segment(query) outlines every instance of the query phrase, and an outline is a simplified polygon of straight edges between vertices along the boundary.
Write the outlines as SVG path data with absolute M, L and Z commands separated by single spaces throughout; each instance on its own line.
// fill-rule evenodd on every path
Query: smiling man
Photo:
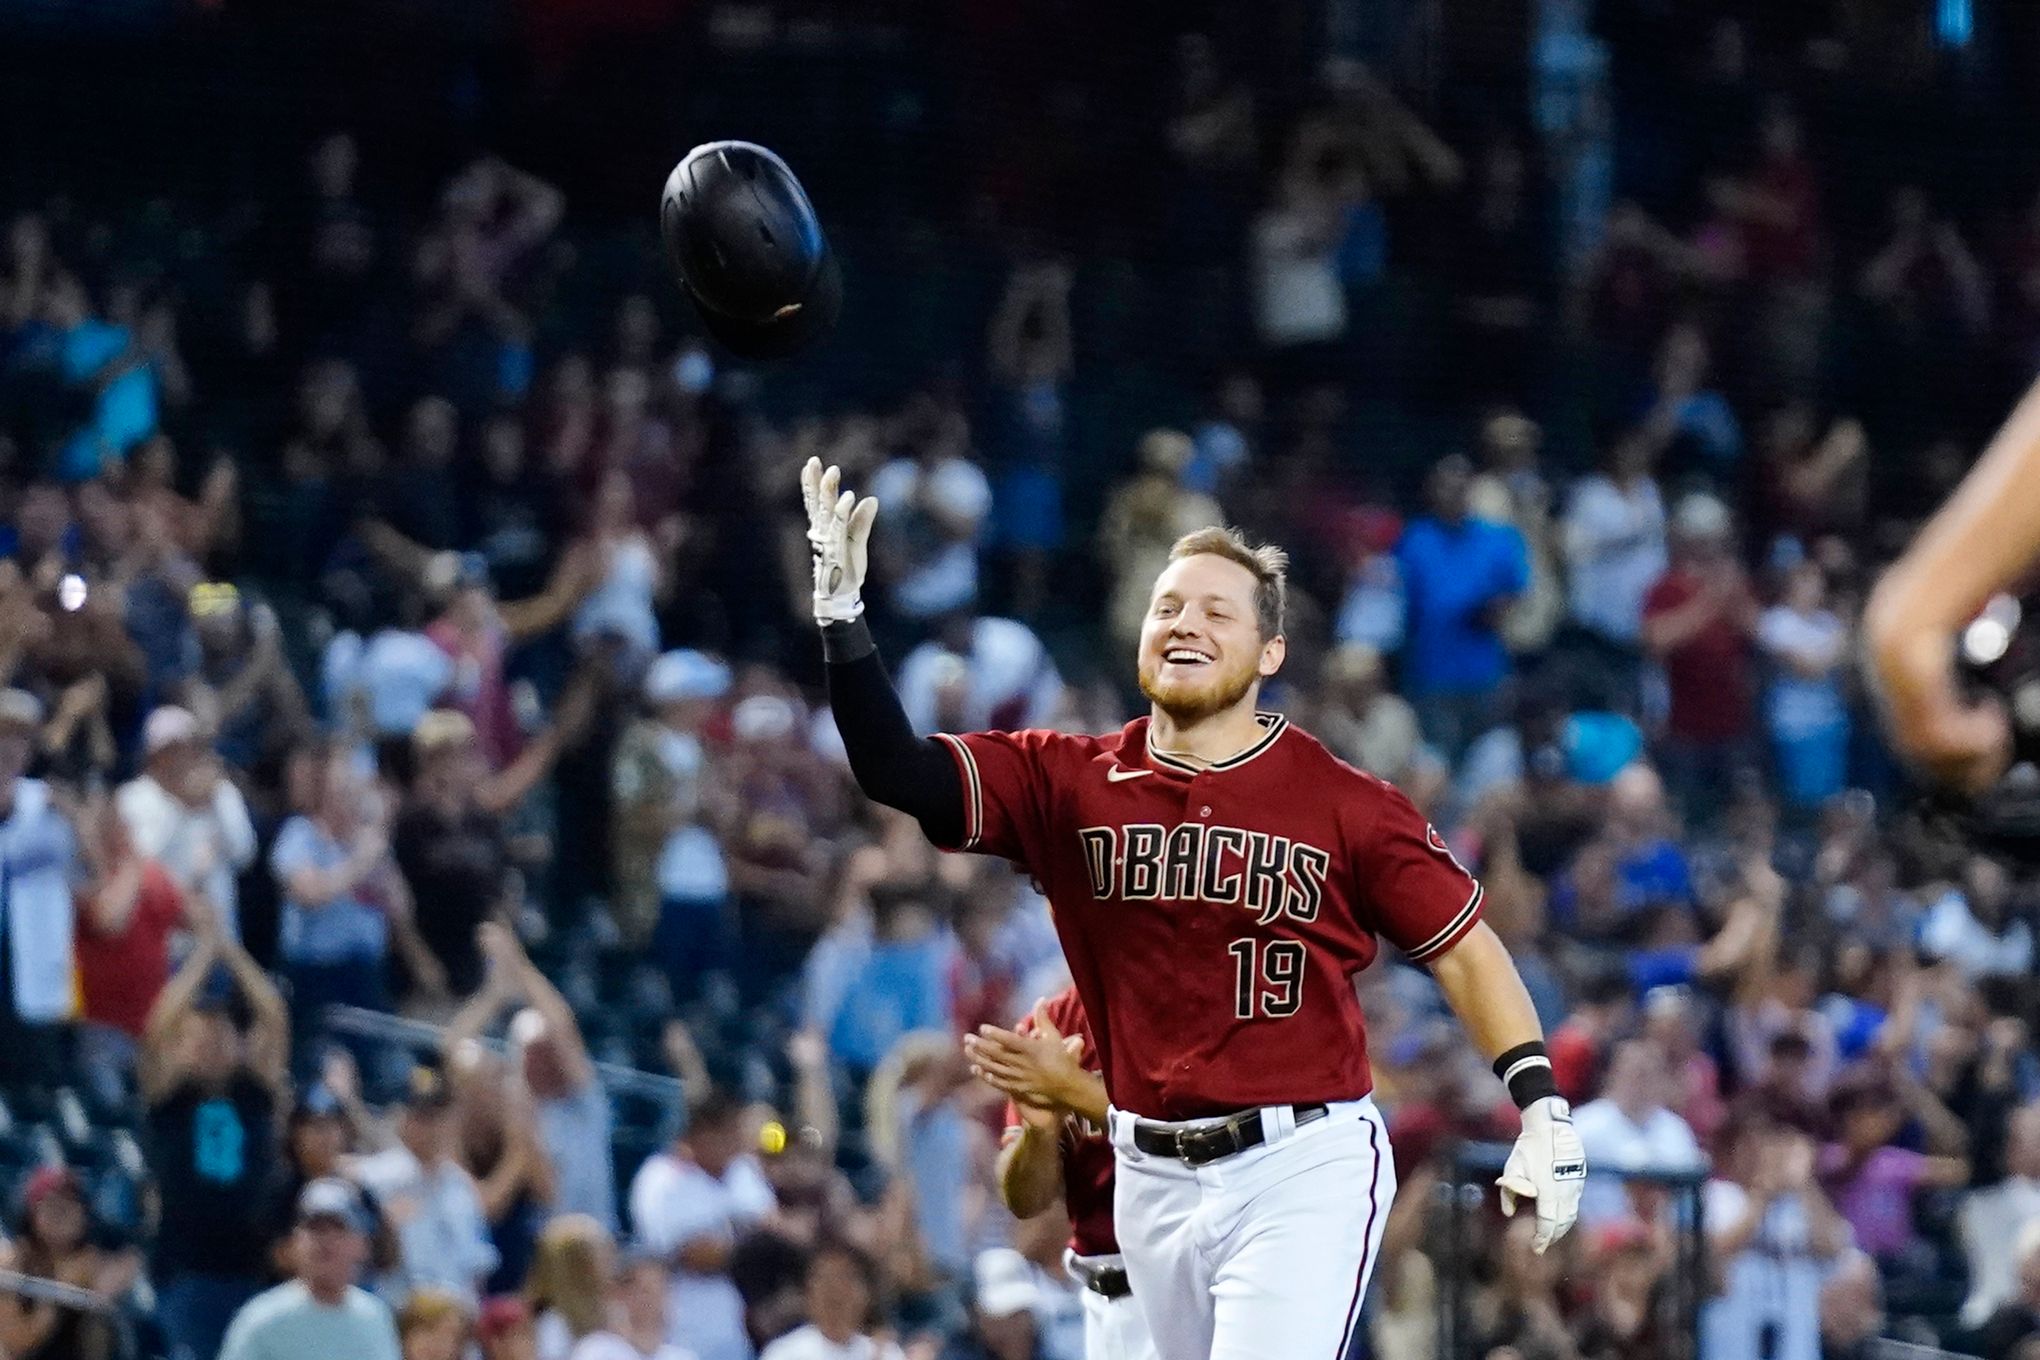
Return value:
M 1480 918 L 1482 890 L 1402 793 L 1338 760 L 1281 716 L 1256 709 L 1260 688 L 1284 663 L 1285 554 L 1215 527 L 1185 535 L 1155 583 L 1136 661 L 1151 713 L 1101 737 L 1037 731 L 916 737 L 862 623 L 861 589 L 876 501 L 855 499 L 817 459 L 802 474 L 832 705 L 854 774 L 871 798 L 914 815 L 937 845 L 1007 857 L 1043 884 L 1092 1031 L 1109 1098 L 1108 1132 L 1118 1160 L 1117 1227 L 1129 1281 L 1161 1355 L 1177 1360 L 1338 1360 L 1349 1346 L 1395 1187 L 1385 1128 L 1374 1104 L 1353 975 L 1373 961 L 1384 939 L 1428 969 L 1523 1111 L 1523 1130 L 1500 1181 L 1504 1211 L 1533 1202 L 1539 1252 L 1572 1226 L 1584 1181 L 1584 1156 L 1552 1077 L 1536 1015 L 1506 950 Z M 1023 1105 L 1054 1102 L 1017 1081 L 1007 1092 Z

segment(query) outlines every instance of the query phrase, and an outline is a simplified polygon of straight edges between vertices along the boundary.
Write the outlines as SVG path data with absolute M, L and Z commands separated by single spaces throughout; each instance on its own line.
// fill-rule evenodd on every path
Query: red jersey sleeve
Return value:
M 1014 733 L 936 734 L 956 762 L 964 796 L 964 836 L 959 844 L 942 848 L 991 854 L 1025 864 L 1046 840 L 1047 769 L 1060 743 L 1069 740 L 1062 734 L 1039 729 Z
M 1450 950 L 1480 919 L 1483 894 L 1480 885 L 1454 857 L 1441 836 L 1400 790 L 1380 781 L 1372 781 L 1380 793 L 1372 823 L 1363 828 L 1353 851 L 1362 897 L 1372 917 L 1364 923 L 1403 952 L 1413 963 L 1428 963 Z

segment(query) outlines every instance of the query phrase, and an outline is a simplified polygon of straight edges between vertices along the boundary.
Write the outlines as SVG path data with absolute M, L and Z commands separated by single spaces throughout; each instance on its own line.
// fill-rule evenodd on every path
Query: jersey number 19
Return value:
M 1301 942 L 1286 940 L 1260 941 L 1251 937 L 1234 940 L 1227 948 L 1235 963 L 1235 1014 L 1237 1019 L 1283 1018 L 1295 1015 L 1300 1008 L 1306 950 Z

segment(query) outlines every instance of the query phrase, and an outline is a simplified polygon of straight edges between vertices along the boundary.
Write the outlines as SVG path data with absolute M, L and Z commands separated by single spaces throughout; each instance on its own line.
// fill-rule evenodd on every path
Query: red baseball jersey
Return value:
M 1119 1251 L 1113 1217 L 1114 1152 L 1107 1134 L 1074 1117 L 1066 1119 L 1059 1137 L 1065 1205 L 1071 1224 L 1070 1248 L 1080 1257 L 1115 1255 Z M 1073 986 L 1047 1001 L 1047 1016 L 1064 1037 L 1077 1033 L 1085 1040 L 1080 1062 L 1087 1071 L 1101 1072 L 1095 1044 L 1079 995 Z M 1015 1103 L 1008 1100 L 1005 1119 L 1009 1130 L 1017 1129 L 1022 1119 Z M 1029 1033 L 1035 1028 L 1031 1012 L 1018 1023 L 1018 1032 Z
M 1404 794 L 1339 760 L 1280 715 L 1263 714 L 1261 740 L 1228 760 L 1200 769 L 1148 749 L 1145 717 L 1103 737 L 1034 731 L 943 736 L 961 773 L 966 809 L 963 848 L 1007 857 L 1037 878 L 1049 900 L 1115 1106 L 1146 1117 L 1179 1121 L 1267 1105 L 1355 1099 L 1371 1091 L 1360 1008 L 1351 981 L 1387 940 L 1419 964 L 1440 957 L 1473 928 L 1481 913 L 1481 889 Z

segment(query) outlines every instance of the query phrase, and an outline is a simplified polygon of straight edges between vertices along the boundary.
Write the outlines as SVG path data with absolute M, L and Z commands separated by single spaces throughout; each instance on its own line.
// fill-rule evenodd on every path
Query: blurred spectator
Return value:
M 79 1055 L 107 1109 L 126 1103 L 149 1013 L 170 976 L 170 939 L 186 923 L 185 898 L 160 862 L 136 852 L 125 824 L 110 801 L 102 799 L 82 810 L 85 855 L 92 866 L 95 891 L 79 895 L 74 944 L 81 1020 L 78 1032 Z
M 1262 384 L 1249 371 L 1235 370 L 1222 376 L 1212 399 L 1212 413 L 1193 430 L 1193 453 L 1182 473 L 1182 484 L 1192 493 L 1218 499 L 1253 464 L 1266 413 Z
M 511 845 L 504 821 L 551 771 L 565 747 L 579 740 L 593 720 L 594 688 L 585 678 L 570 684 L 556 707 L 553 725 L 538 733 L 506 769 L 491 772 L 472 721 L 458 712 L 436 709 L 421 721 L 410 738 L 414 765 L 409 794 L 397 816 L 391 841 L 396 874 L 385 881 L 403 883 L 407 896 L 418 903 L 415 929 L 437 970 L 443 971 L 443 987 L 458 995 L 470 995 L 483 981 L 483 959 L 477 950 L 478 926 L 510 916 L 515 887 Z
M 425 568 L 431 582 L 447 581 L 443 611 L 426 627 L 426 636 L 450 658 L 453 673 L 439 705 L 462 713 L 473 723 L 489 771 L 501 771 L 511 766 L 524 745 L 506 671 L 511 650 L 555 629 L 581 601 L 586 583 L 577 569 L 564 569 L 534 598 L 503 602 L 494 594 L 488 561 L 476 553 L 434 555 Z
M 1661 912 L 1688 917 L 1696 905 L 1691 863 L 1675 834 L 1676 824 L 1667 803 L 1663 783 L 1646 763 L 1626 767 L 1609 785 L 1603 829 L 1584 846 L 1554 888 L 1553 915 L 1575 934 L 1594 941 L 1640 944 Z
M 1663 744 L 1665 770 L 1682 813 L 1697 823 L 1709 821 L 1712 810 L 1724 806 L 1731 778 L 1748 763 L 1754 691 L 1752 640 L 1758 626 L 1759 608 L 1733 552 L 1731 519 L 1727 508 L 1714 497 L 1696 494 L 1681 501 L 1675 516 L 1675 550 L 1672 568 L 1651 587 L 1644 603 L 1644 639 L 1649 653 L 1663 665 L 1669 697 Z
M 1809 406 L 1797 404 L 1778 409 L 1764 422 L 1758 453 L 1759 499 L 1757 509 L 1774 538 L 1785 538 L 1807 546 L 1823 533 L 1859 530 L 1867 507 L 1871 458 L 1864 426 L 1853 418 L 1838 418 L 1823 435 Z
M 1560 536 L 1552 512 L 1553 489 L 1538 463 L 1544 432 L 1517 408 L 1505 407 L 1491 413 L 1480 427 L 1480 469 L 1469 491 L 1469 510 L 1473 517 L 1514 528 L 1524 540 L 1528 566 L 1527 586 L 1504 620 L 1501 634 L 1513 654 L 1540 654 L 1551 641 L 1565 613 Z
M 417 1289 L 412 1292 L 396 1316 L 403 1360 L 462 1360 L 467 1353 L 469 1315 L 459 1299 L 445 1292 L 433 1289 Z
M 418 936 L 408 889 L 390 855 L 390 802 L 379 789 L 366 785 L 347 754 L 333 750 L 317 758 L 311 808 L 285 822 L 270 850 L 269 864 L 284 898 L 279 950 L 305 1040 L 326 1006 L 345 1005 L 389 1010 L 390 987 L 386 974 L 393 940 L 421 991 L 442 995 L 446 989 L 444 970 Z M 307 1041 L 296 1047 L 300 1065 L 309 1060 Z
M 1045 604 L 1051 555 L 1063 543 L 1062 483 L 1067 457 L 1068 426 L 1067 393 L 1073 362 L 1069 300 L 1074 275 L 1066 265 L 1049 263 L 1015 268 L 991 322 L 988 343 L 990 365 L 1002 405 L 992 503 L 993 538 L 1012 568 L 1011 607 L 1022 618 L 1037 617 Z
M 1931 1273 L 1917 1257 L 1921 1245 L 1914 1229 L 1914 1196 L 1922 1190 L 1960 1186 L 1968 1181 L 1967 1138 L 1961 1125 L 1932 1094 L 1899 1068 L 1888 1081 L 1873 1077 L 1859 1078 L 1838 1089 L 1830 1104 L 1837 1141 L 1822 1149 L 1816 1170 L 1840 1215 L 1849 1223 L 1856 1247 L 1872 1256 L 1887 1273 Z M 1923 1130 L 1931 1155 L 1896 1145 L 1899 1134 L 1909 1122 Z
M 1625 1032 L 1634 1018 L 1634 988 L 1623 969 L 1605 965 L 1588 973 L 1565 1021 L 1553 1032 L 1549 1047 L 1554 1074 L 1560 1093 L 1571 1102 L 1582 1106 L 1602 1087 L 1603 1069 L 1618 1037 Z
M 287 744 L 309 725 L 307 699 L 284 655 L 282 628 L 274 609 L 267 604 L 246 602 L 232 584 L 207 582 L 193 588 L 188 602 L 199 650 L 195 684 L 186 687 L 185 701 L 207 711 L 199 726 L 214 733 L 213 747 L 232 769 L 248 770 L 280 755 Z
M 896 612 L 912 620 L 926 620 L 977 604 L 979 597 L 979 553 L 986 518 L 992 507 L 992 487 L 971 454 L 969 424 L 959 411 L 938 409 L 929 412 L 926 428 L 910 432 L 912 453 L 885 463 L 870 480 L 869 493 L 890 509 L 877 527 L 887 549 L 883 558 L 873 552 L 873 566 L 888 578 L 887 598 Z
M 1529 584 L 1525 542 L 1515 529 L 1470 517 L 1468 504 L 1472 467 L 1462 455 L 1451 455 L 1434 466 L 1426 483 L 1431 515 L 1410 522 L 1397 549 L 1408 607 L 1408 628 L 1401 676 L 1419 715 L 1426 737 L 1454 760 L 1495 720 L 1494 694 L 1510 669 L 1499 631 L 1507 612 Z
M 635 495 L 629 478 L 619 471 L 602 476 L 592 496 L 582 532 L 569 549 L 565 569 L 588 583 L 571 617 L 570 633 L 576 645 L 585 650 L 604 640 L 625 646 L 631 654 L 647 659 L 658 651 L 660 638 L 657 610 L 670 588 L 671 543 L 665 552 L 639 524 Z
M 448 1045 L 441 1060 L 454 1094 L 452 1119 L 454 1158 L 472 1180 L 496 1262 L 480 1289 L 483 1295 L 521 1288 L 535 1253 L 539 1233 L 556 1195 L 556 1176 L 540 1140 L 529 1092 L 511 1078 L 505 1060 L 472 1040 L 459 1039 Z
M 413 584 L 387 590 L 378 588 L 376 597 L 366 597 L 366 585 L 348 582 L 343 593 L 356 617 L 331 640 L 321 661 L 321 684 L 326 712 L 340 718 L 345 729 L 372 742 L 406 737 L 454 681 L 454 664 L 425 633 L 426 607 L 421 590 Z
M 708 975 L 730 970 L 736 945 L 729 868 L 716 830 L 731 814 L 703 741 L 703 726 L 732 683 L 728 666 L 698 651 L 683 650 L 663 654 L 647 671 L 644 684 L 645 715 L 626 730 L 614 756 L 611 791 L 616 801 L 615 917 L 626 941 L 639 948 L 649 943 L 678 1000 L 692 1000 Z
M 0 1263 L 7 1269 L 87 1290 L 108 1306 L 118 1306 L 141 1277 L 141 1255 L 131 1248 L 109 1250 L 91 1239 L 93 1226 L 77 1174 L 66 1167 L 45 1165 L 30 1175 L 21 1191 L 22 1217 L 20 1236 L 0 1250 Z M 114 1318 L 0 1295 L 0 1333 L 9 1356 L 73 1360 L 114 1360 L 120 1353 L 120 1338 Z
M 1645 597 L 1666 568 L 1666 516 L 1658 485 L 1652 474 L 1653 451 L 1648 442 L 1633 434 L 1618 441 L 1608 455 L 1608 471 L 1576 481 L 1564 515 L 1562 534 L 1570 581 L 1570 616 L 1600 647 L 1601 658 L 1616 663 L 1634 657 L 1641 644 Z
M 1333 752 L 1352 764 L 1400 787 L 1422 806 L 1428 803 L 1423 786 L 1432 776 L 1432 767 L 1425 761 L 1416 713 L 1409 703 L 1389 688 L 1381 654 L 1363 643 L 1345 643 L 1326 657 L 1321 676 L 1323 703 L 1313 728 Z
M 160 865 L 182 891 L 204 897 L 218 912 L 223 929 L 239 940 L 238 875 L 253 863 L 257 848 L 256 832 L 243 794 L 227 774 L 222 760 L 207 749 L 197 718 L 183 707 L 165 706 L 153 711 L 143 726 L 144 773 L 118 790 L 115 801 L 138 854 Z
M 368 1252 L 367 1225 L 358 1192 L 346 1179 L 326 1178 L 308 1184 L 298 1198 L 295 1242 L 296 1278 L 253 1298 L 234 1318 L 217 1353 L 222 1360 L 304 1360 L 310 1356 L 343 1355 L 369 1360 L 399 1360 L 401 1353 L 396 1327 L 386 1305 L 354 1284 Z M 214 1346 L 193 1349 L 195 1355 L 214 1354 Z
M 1573 1116 L 1588 1158 L 1590 1179 L 1582 1205 L 1582 1223 L 1587 1232 L 1632 1212 L 1620 1173 L 1676 1173 L 1699 1170 L 1706 1163 L 1692 1129 L 1667 1104 L 1669 1068 L 1665 1054 L 1648 1039 L 1632 1038 L 1617 1045 L 1610 1058 L 1601 1096 L 1578 1107 Z
M 1738 475 L 1737 466 L 1743 451 L 1743 435 L 1733 407 L 1722 393 L 1709 385 L 1712 354 L 1706 337 L 1697 325 L 1686 323 L 1671 327 L 1660 345 L 1654 373 L 1654 402 L 1642 420 L 1640 436 L 1664 451 L 1675 471 L 1696 474 L 1717 485 L 1731 483 Z
M 1098 554 L 1111 582 L 1106 629 L 1113 646 L 1125 654 L 1133 653 L 1148 610 L 1154 581 L 1166 564 L 1169 550 L 1181 535 L 1224 521 L 1224 512 L 1208 494 L 1190 489 L 1183 479 L 1195 449 L 1188 437 L 1175 430 L 1156 429 L 1143 436 L 1138 449 L 1140 471 L 1111 491 L 1099 521 Z
M 1805 561 L 1791 568 L 1779 603 L 1763 611 L 1756 636 L 1773 669 L 1765 700 L 1765 716 L 1780 791 L 1787 803 L 1802 810 L 1817 808 L 1845 786 L 1851 729 L 1842 679 L 1852 646 L 1848 626 L 1827 607 L 1827 575 L 1818 563 Z
M 487 1232 L 487 1222 L 475 1182 L 457 1160 L 452 1087 L 439 1067 L 423 1064 L 414 1067 L 402 1097 L 395 1145 L 355 1161 L 349 1172 L 371 1191 L 396 1229 L 401 1250 L 397 1275 L 403 1288 L 435 1287 L 444 1289 L 471 1308 L 482 1295 L 481 1285 L 500 1260 Z
M 510 1111 L 514 1119 L 535 1119 L 544 1158 L 550 1163 L 553 1183 L 551 1205 L 557 1212 L 588 1216 L 613 1233 L 617 1225 L 610 1107 L 571 1007 L 526 955 L 511 929 L 493 921 L 479 927 L 480 950 L 487 966 L 484 988 L 448 1026 L 445 1042 L 451 1050 L 486 1030 L 509 1004 L 520 1006 L 510 1025 L 510 1064 L 506 1074 L 512 1097 Z
M 2011 1262 L 2015 1271 L 2015 1285 L 2013 1293 L 1987 1317 L 1968 1340 L 1981 1360 L 2006 1360 L 2022 1351 L 2025 1343 L 2040 1333 L 2040 1231 L 2029 1225 L 2014 1241 L 2011 1248 Z
M 668 1339 L 670 1333 L 684 1328 L 684 1320 L 672 1316 L 673 1303 L 669 1297 L 665 1265 L 657 1256 L 633 1254 L 620 1264 L 610 1290 L 613 1300 L 609 1325 L 577 1342 L 569 1360 L 686 1360 L 700 1353 Z
M 1993 1310 L 2011 1298 L 2018 1286 L 2016 1275 L 2019 1258 L 2004 1251 L 2005 1242 L 2020 1242 L 2033 1224 L 2040 1224 L 2040 1105 L 2027 1104 L 2009 1113 L 2004 1141 L 2004 1177 L 1994 1185 L 1978 1188 L 1964 1197 L 1957 1226 L 1968 1266 L 1969 1292 L 1962 1307 L 1962 1321 L 1969 1326 L 1979 1326 Z
M 1982 977 L 2025 975 L 2033 962 L 2033 940 L 2029 921 L 2014 913 L 2015 887 L 2004 864 L 1989 856 L 1975 854 L 1968 856 L 1961 883 L 1949 886 L 1929 907 L 1920 928 L 1919 949 L 1927 957 L 1952 963 L 1964 978 L 1974 981 Z
M 0 992 L 0 1080 L 9 1086 L 50 1084 L 62 1069 L 60 1048 L 73 1007 L 73 890 L 83 886 L 84 870 L 72 822 L 49 783 L 23 776 L 44 714 L 40 703 L 21 689 L 0 690 L 0 815 L 0 841 L 9 864 L 7 909 L 0 923 L 0 959 L 6 985 Z
M 616 1268 L 614 1238 L 598 1221 L 580 1214 L 563 1214 L 551 1220 L 542 1231 L 524 1292 L 534 1317 L 537 1360 L 566 1360 L 581 1340 L 604 1327 L 605 1303 Z
M 532 1315 L 528 1305 L 519 1296 L 500 1295 L 485 1300 L 475 1321 L 474 1332 L 482 1360 L 537 1360 L 538 1354 Z
M 1823 1360 L 1867 1360 L 1877 1352 L 1874 1343 L 1886 1324 L 1883 1287 L 1874 1262 L 1865 1252 L 1850 1252 L 1835 1266 L 1820 1288 L 1820 1353 Z
M 1014 619 L 958 615 L 942 622 L 936 636 L 914 648 L 901 662 L 896 685 L 909 719 L 921 733 L 990 730 L 1016 731 L 1047 726 L 1063 696 L 1063 681 L 1047 648 L 1029 626 Z
M 984 1183 L 994 1153 L 988 1124 L 970 1104 L 982 1101 L 983 1089 L 973 1082 L 953 1032 L 917 1031 L 904 1036 L 870 1079 L 865 1091 L 865 1128 L 873 1159 L 903 1183 L 911 1210 L 912 1233 L 923 1259 L 929 1288 L 954 1287 L 969 1277 L 978 1218 L 984 1206 L 976 1188 Z
M 941 1360 L 1045 1360 L 1034 1314 L 1040 1295 L 1033 1268 L 1021 1253 L 1010 1248 L 991 1248 L 978 1255 L 973 1265 L 971 1305 L 972 1331 L 945 1350 Z
M 751 1151 L 751 1116 L 742 1104 L 727 1094 L 713 1093 L 694 1104 L 686 1130 L 667 1151 L 648 1157 L 633 1179 L 629 1195 L 630 1222 L 635 1242 L 670 1270 L 670 1341 L 702 1360 L 750 1360 L 752 1350 L 745 1331 L 743 1301 L 727 1271 L 736 1236 L 774 1212 L 775 1198 Z M 639 1261 L 624 1270 L 626 1302 L 643 1286 L 637 1277 L 646 1267 Z M 599 1354 L 580 1355 L 588 1341 L 575 1351 L 579 1360 L 600 1360 Z M 649 1355 L 649 1349 L 633 1331 L 632 1341 Z
M 193 1355 L 214 1355 L 235 1312 L 262 1288 L 267 1276 L 264 1196 L 277 1175 L 291 1022 L 281 997 L 263 972 L 197 903 L 191 904 L 196 945 L 156 1001 L 145 1032 L 139 1077 L 159 1210 L 151 1273 L 158 1297 L 158 1316 L 173 1348 L 186 1346 Z M 245 1033 L 235 1017 L 237 1008 L 246 1012 Z M 345 1278 L 350 1281 L 357 1262 L 347 1260 Z M 224 962 L 225 986 L 214 976 Z
M 833 998 L 833 1007 L 809 1015 L 809 1022 L 828 1037 L 831 1051 L 859 1083 L 870 1076 L 904 1036 L 914 1032 L 953 1029 L 947 980 L 956 964 L 957 946 L 953 936 L 943 925 L 943 903 L 938 886 L 931 884 L 880 885 L 870 890 L 868 916 L 860 912 L 833 928 L 839 947 L 830 954 L 833 976 L 809 978 L 815 996 Z
M 63 443 L 53 470 L 67 484 L 89 481 L 120 462 L 133 447 L 156 431 L 159 389 L 154 370 L 131 328 L 96 317 L 85 288 L 73 274 L 57 273 L 48 282 L 43 293 L 43 319 L 54 336 L 57 373 L 87 414 L 82 424 Z
M 1690 989 L 1676 984 L 1654 987 L 1645 996 L 1643 1006 L 1644 1035 L 1658 1046 L 1665 1058 L 1670 1089 L 1667 1106 L 1684 1120 L 1703 1146 L 1709 1145 L 1726 1114 L 1716 1059 L 1705 1049 L 1702 1028 L 1706 1018 Z
M 1833 1261 L 1850 1246 L 1849 1228 L 1823 1193 L 1815 1176 L 1815 1147 L 1805 1135 L 1755 1118 L 1733 1126 L 1724 1134 L 1725 1148 L 1704 1196 L 1704 1221 L 1719 1278 L 1718 1292 L 1702 1308 L 1703 1352 L 1726 1360 L 1819 1360 L 1820 1286 Z
M 890 1341 L 873 1338 L 870 1323 L 877 1295 L 875 1266 L 856 1249 L 840 1243 L 824 1243 L 808 1257 L 804 1291 L 806 1324 L 770 1343 L 762 1352 L 759 1360 L 903 1360 L 899 1348 Z

